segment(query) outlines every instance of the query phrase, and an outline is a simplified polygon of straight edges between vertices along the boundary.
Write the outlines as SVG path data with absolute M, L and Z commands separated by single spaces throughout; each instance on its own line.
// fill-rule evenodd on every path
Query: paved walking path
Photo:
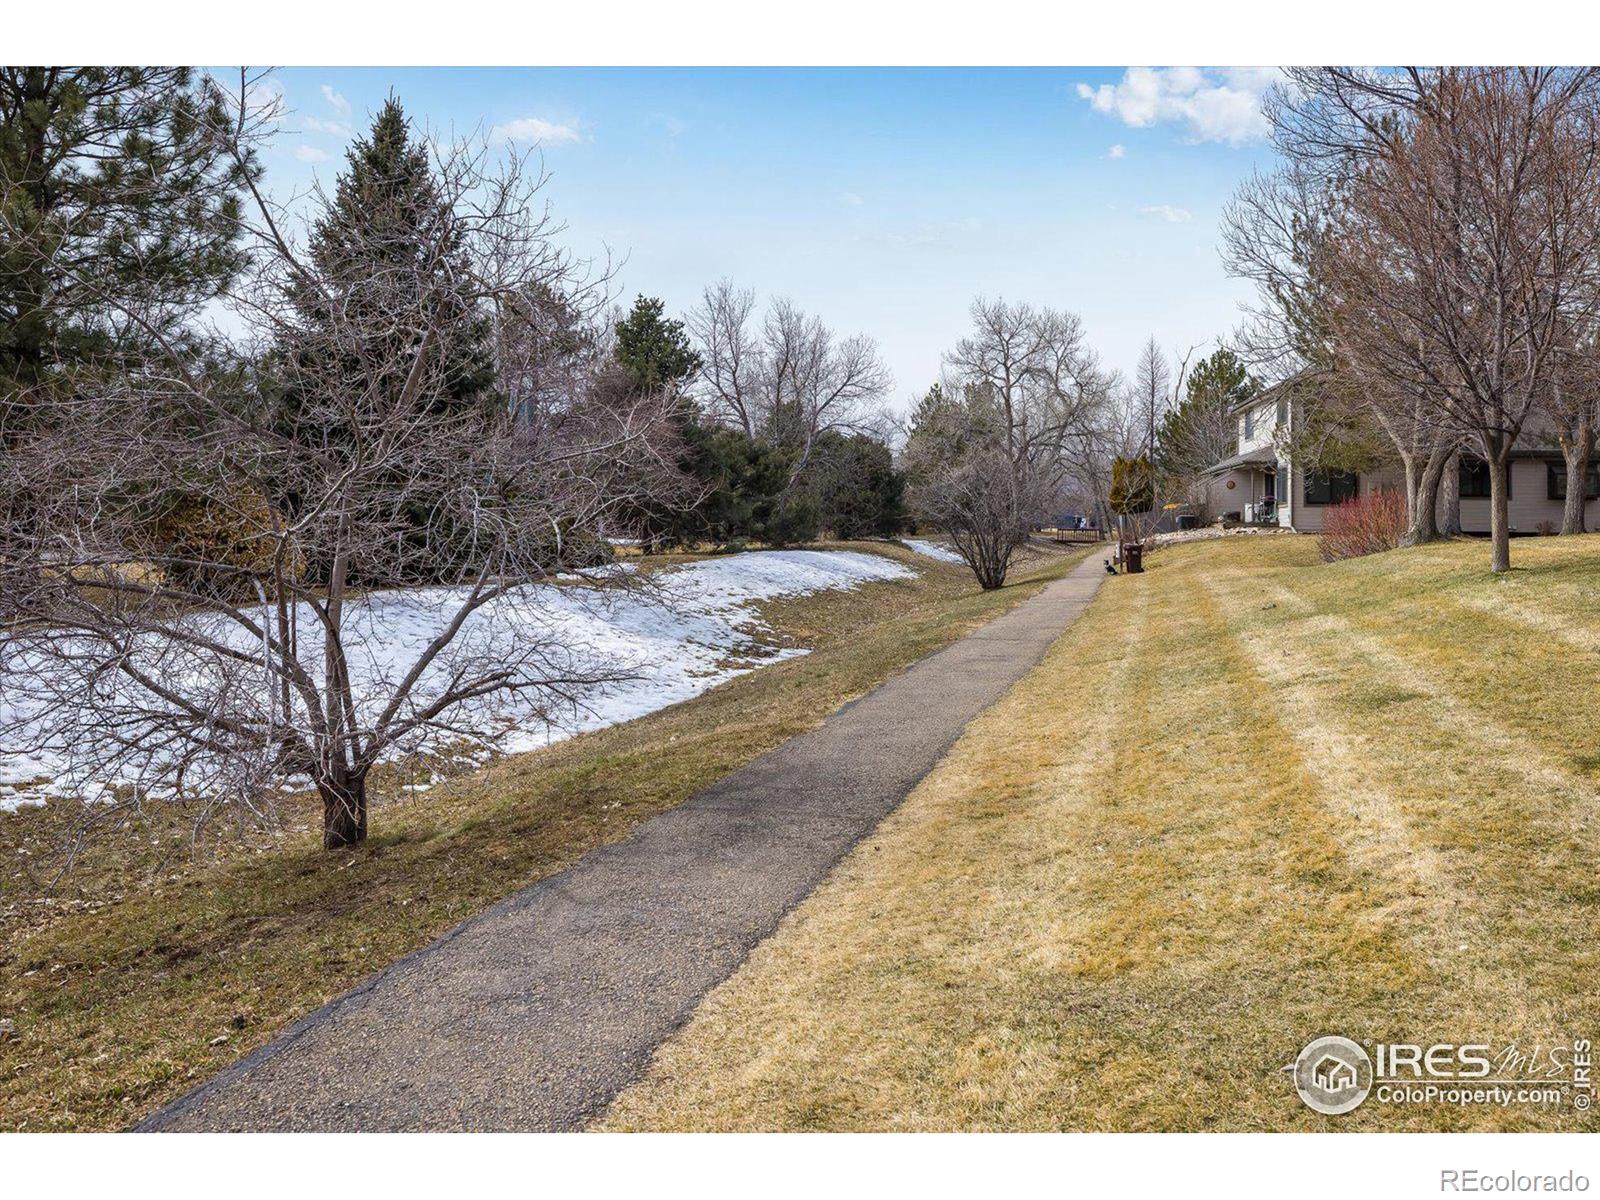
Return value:
M 656 1047 L 682 1025 L 705 994 L 733 973 L 750 952 L 929 771 L 969 722 L 1027 672 L 1091 600 L 1105 573 L 1098 555 L 1012 611 L 932 656 L 681 805 L 642 824 L 626 841 L 592 852 L 573 867 L 503 901 L 314 1014 L 211 1082 L 148 1119 L 140 1128 L 184 1130 L 556 1130 L 581 1128 L 642 1072 Z

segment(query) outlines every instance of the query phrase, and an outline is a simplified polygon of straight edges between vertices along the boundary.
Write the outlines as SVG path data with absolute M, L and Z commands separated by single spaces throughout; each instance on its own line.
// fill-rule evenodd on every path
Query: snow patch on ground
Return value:
M 455 711 L 454 725 L 467 724 L 494 752 L 511 753 L 541 748 L 579 733 L 630 720 L 693 697 L 736 676 L 807 652 L 774 646 L 755 606 L 765 601 L 854 588 L 866 583 L 915 577 L 916 572 L 888 558 L 859 552 L 793 550 L 754 552 L 708 559 L 658 573 L 648 589 L 604 589 L 587 582 L 524 587 L 474 613 L 462 635 L 531 640 L 558 647 L 574 669 L 596 668 L 624 678 L 567 689 L 564 695 L 542 690 L 469 701 Z M 452 589 L 414 589 L 374 594 L 354 603 L 347 627 L 359 706 L 366 708 L 387 700 L 383 681 L 401 675 L 456 611 L 460 595 Z M 45 801 L 50 795 L 91 794 L 133 779 L 91 779 L 40 713 L 31 712 L 27 675 L 11 675 L 0 697 L 0 812 Z M 301 652 L 309 665 L 321 654 L 314 643 Z M 16 670 L 16 658 L 0 667 Z
M 932 541 L 917 539 L 903 539 L 905 545 L 917 553 L 944 562 L 964 564 L 965 560 L 949 546 Z

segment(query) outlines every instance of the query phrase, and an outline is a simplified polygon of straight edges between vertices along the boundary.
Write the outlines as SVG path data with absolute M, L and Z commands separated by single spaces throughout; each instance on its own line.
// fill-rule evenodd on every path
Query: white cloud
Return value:
M 329 85 L 325 84 L 321 86 L 321 93 L 329 105 L 339 114 L 347 116 L 351 113 L 351 106 L 348 100 Z
M 841 191 L 839 194 L 839 199 L 841 203 L 851 207 L 860 207 L 864 202 L 864 198 L 860 195 L 852 191 Z
M 297 119 L 306 130 L 346 138 L 352 136 L 352 128 L 345 122 L 325 120 L 312 116 L 304 116 Z
M 497 139 L 521 142 L 537 142 L 548 146 L 585 140 L 575 122 L 560 123 L 537 117 L 529 116 L 494 126 L 491 136 Z
M 1106 156 L 1112 159 L 1121 159 L 1125 157 L 1126 151 L 1124 145 L 1120 144 L 1114 144 L 1109 149 Z
M 312 146 L 302 144 L 295 147 L 294 154 L 295 158 L 303 163 L 319 163 L 328 161 L 330 156 L 327 152 Z
M 1117 84 L 1077 84 L 1077 93 L 1099 112 L 1114 115 L 1128 125 L 1140 128 L 1167 121 L 1182 124 L 1190 138 L 1199 142 L 1213 141 L 1239 145 L 1265 137 L 1270 130 L 1261 108 L 1263 93 L 1282 76 L 1276 68 L 1164 68 L 1132 67 Z
M 1144 215 L 1158 217 L 1169 223 L 1183 223 L 1192 219 L 1192 213 L 1183 208 L 1165 204 L 1142 207 L 1139 212 Z

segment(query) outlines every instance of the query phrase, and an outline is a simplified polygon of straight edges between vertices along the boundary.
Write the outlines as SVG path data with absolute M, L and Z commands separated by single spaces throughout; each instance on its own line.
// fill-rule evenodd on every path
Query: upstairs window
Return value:
M 1567 492 L 1567 476 L 1564 464 L 1550 463 L 1548 467 L 1548 499 L 1565 502 Z M 1600 498 L 1600 465 L 1590 465 L 1585 478 L 1585 501 Z
M 1248 408 L 1243 415 L 1243 428 L 1242 439 L 1247 441 L 1254 436 L 1255 424 L 1255 412 L 1254 408 Z
M 1339 471 L 1315 471 L 1305 473 L 1304 502 L 1309 505 L 1320 505 L 1335 504 L 1355 498 L 1359 489 L 1358 476 L 1354 473 Z

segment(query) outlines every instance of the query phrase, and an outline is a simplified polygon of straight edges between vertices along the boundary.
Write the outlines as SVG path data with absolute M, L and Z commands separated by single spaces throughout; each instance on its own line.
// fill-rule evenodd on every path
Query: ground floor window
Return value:
M 1358 476 L 1354 473 L 1339 471 L 1312 471 L 1305 474 L 1304 503 L 1313 505 L 1336 504 L 1354 498 L 1358 493 Z
M 1548 499 L 1565 501 L 1567 492 L 1567 477 L 1565 464 L 1549 463 L 1547 467 L 1548 491 Z M 1590 465 L 1585 478 L 1585 500 L 1591 500 L 1600 497 L 1600 465 Z
M 1463 456 L 1460 461 L 1459 474 L 1460 487 L 1459 494 L 1462 498 L 1487 498 L 1491 495 L 1489 465 L 1485 460 Z M 1512 495 L 1512 474 L 1511 465 L 1508 461 L 1506 472 L 1506 493 L 1508 501 Z

